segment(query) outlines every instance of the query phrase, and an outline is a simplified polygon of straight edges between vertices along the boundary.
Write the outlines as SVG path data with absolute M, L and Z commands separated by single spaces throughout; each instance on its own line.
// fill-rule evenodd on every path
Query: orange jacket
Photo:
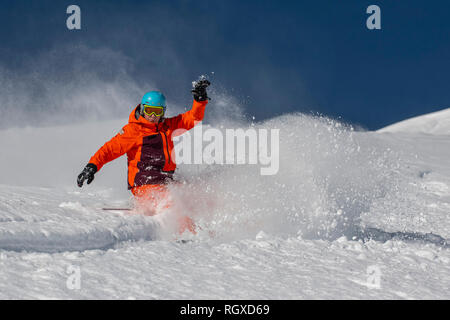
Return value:
M 191 110 L 177 116 L 170 118 L 163 118 L 161 122 L 157 124 L 148 121 L 143 117 L 139 115 L 139 105 L 132 111 L 129 117 L 129 123 L 123 127 L 121 131 L 109 141 L 104 144 L 94 155 L 89 162 L 96 165 L 98 171 L 107 163 L 117 158 L 126 153 L 128 157 L 128 188 L 145 185 L 164 184 L 167 180 L 172 178 L 176 165 L 173 153 L 173 144 L 172 137 L 181 134 L 181 132 L 173 132 L 177 129 L 191 130 L 197 123 L 203 120 L 205 108 L 207 101 L 198 102 L 194 100 Z

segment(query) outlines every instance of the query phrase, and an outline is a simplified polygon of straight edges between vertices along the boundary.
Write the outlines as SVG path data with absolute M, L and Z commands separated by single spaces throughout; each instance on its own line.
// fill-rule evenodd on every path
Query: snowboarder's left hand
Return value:
M 87 184 L 90 184 L 94 179 L 94 175 L 97 171 L 97 167 L 95 164 L 89 163 L 88 163 L 80 175 L 78 176 L 77 183 L 80 188 L 82 187 L 85 180 L 87 180 Z
M 191 91 L 195 100 L 198 101 L 202 101 L 209 100 L 209 99 L 207 95 L 206 88 L 211 84 L 208 80 L 204 79 L 200 79 L 200 80 L 193 82 L 193 88 Z

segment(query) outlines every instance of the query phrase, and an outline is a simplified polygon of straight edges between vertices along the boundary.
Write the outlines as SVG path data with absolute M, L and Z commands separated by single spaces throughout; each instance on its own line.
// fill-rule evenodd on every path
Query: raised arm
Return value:
M 182 129 L 189 130 L 193 128 L 197 123 L 203 120 L 206 105 L 209 101 L 198 101 L 194 100 L 191 109 L 184 113 L 178 115 L 174 117 L 165 119 L 164 124 L 167 124 L 170 130 L 174 131 L 177 129 Z
M 193 88 L 191 91 L 193 95 L 194 99 L 191 110 L 172 118 L 165 119 L 164 124 L 167 125 L 170 130 L 174 131 L 178 129 L 190 130 L 199 122 L 203 120 L 204 116 L 205 108 L 207 104 L 209 99 L 207 95 L 206 88 L 211 84 L 207 79 L 202 79 L 193 83 Z M 176 132 L 174 135 L 178 135 Z

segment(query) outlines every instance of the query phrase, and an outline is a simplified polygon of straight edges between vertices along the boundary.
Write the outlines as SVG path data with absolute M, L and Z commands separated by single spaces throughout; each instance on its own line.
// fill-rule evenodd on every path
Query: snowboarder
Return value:
M 107 163 L 127 153 L 128 160 L 128 188 L 138 201 L 150 202 L 154 204 L 167 193 L 167 184 L 173 180 L 173 175 L 176 168 L 175 160 L 172 153 L 173 145 L 172 137 L 181 134 L 183 130 L 175 131 L 179 129 L 190 130 L 203 119 L 205 107 L 209 100 L 206 89 L 210 84 L 208 80 L 202 79 L 193 83 L 192 93 L 194 98 L 192 109 L 182 114 L 169 118 L 164 117 L 166 110 L 166 98 L 160 91 L 151 91 L 145 94 L 140 103 L 130 114 L 129 121 L 116 136 L 106 143 L 93 155 L 84 169 L 79 175 L 77 181 L 79 187 L 83 186 L 85 180 L 89 185 L 94 179 L 94 175 Z M 195 234 L 194 226 L 190 218 L 184 217 L 180 230 L 180 234 L 187 228 Z

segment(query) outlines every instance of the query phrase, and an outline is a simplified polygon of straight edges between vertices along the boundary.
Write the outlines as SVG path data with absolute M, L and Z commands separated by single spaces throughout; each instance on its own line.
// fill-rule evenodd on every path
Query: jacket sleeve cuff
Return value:
M 97 163 L 96 162 L 92 157 L 89 161 L 90 162 L 86 165 L 92 168 L 97 172 L 102 168 L 102 165 L 100 165 Z

